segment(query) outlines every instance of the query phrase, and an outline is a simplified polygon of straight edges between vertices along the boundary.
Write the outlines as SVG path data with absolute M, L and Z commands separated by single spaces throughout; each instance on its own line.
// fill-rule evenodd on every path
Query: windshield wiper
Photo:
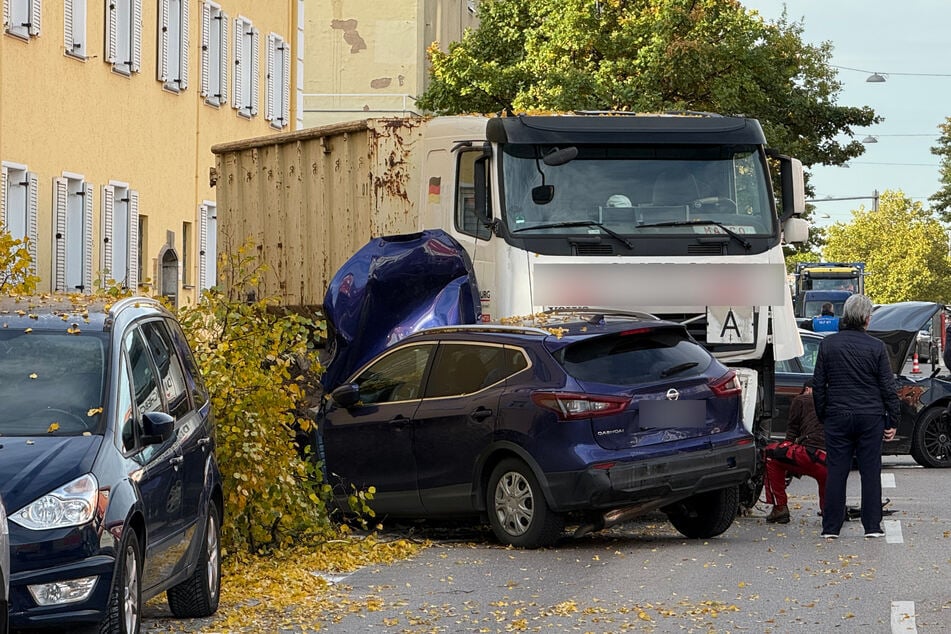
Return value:
M 699 362 L 686 362 L 671 367 L 664 370 L 660 373 L 661 378 L 666 378 L 673 375 L 697 366 Z
M 579 221 L 569 221 L 548 223 L 517 228 L 511 231 L 512 234 L 530 230 L 537 229 L 560 228 L 591 226 L 597 227 L 626 246 L 628 249 L 633 250 L 634 246 L 632 242 L 620 234 L 599 222 L 591 220 L 581 220 Z
M 720 222 L 709 219 L 695 219 L 691 220 L 666 221 L 653 223 L 641 223 L 637 224 L 638 228 L 702 225 L 713 225 L 723 230 L 726 234 L 734 239 L 747 250 L 752 249 L 752 244 L 739 234 Z

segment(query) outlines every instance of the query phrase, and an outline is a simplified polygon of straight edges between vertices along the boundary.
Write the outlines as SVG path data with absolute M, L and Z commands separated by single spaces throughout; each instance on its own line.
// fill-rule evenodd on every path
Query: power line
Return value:
M 888 75 L 905 76 L 918 76 L 941 77 L 951 77 L 951 74 L 931 73 L 920 73 L 898 72 L 890 72 L 872 71 L 861 69 L 830 64 L 829 66 L 833 68 L 858 72 L 888 76 Z

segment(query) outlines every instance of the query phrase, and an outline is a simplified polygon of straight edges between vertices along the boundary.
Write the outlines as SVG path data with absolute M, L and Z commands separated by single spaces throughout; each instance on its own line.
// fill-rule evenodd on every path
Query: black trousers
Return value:
M 866 533 L 881 530 L 882 513 L 881 502 L 881 451 L 885 418 L 883 414 L 847 413 L 827 414 L 824 424 L 828 471 L 822 525 L 823 533 L 838 534 L 845 520 L 847 480 L 854 456 L 858 463 L 861 480 L 861 520 Z

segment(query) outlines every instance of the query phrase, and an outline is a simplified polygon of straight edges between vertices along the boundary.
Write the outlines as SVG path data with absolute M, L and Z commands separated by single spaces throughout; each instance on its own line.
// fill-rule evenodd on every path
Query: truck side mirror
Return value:
M 486 227 L 491 227 L 492 223 L 492 219 L 489 207 L 489 198 L 488 169 L 490 154 L 487 150 L 482 156 L 475 160 L 473 168 L 474 202 L 475 208 L 474 210 L 477 217 Z
M 783 224 L 783 240 L 787 244 L 805 243 L 808 239 L 809 222 L 797 216 L 794 216 L 787 219 Z
M 799 216 L 806 211 L 803 167 L 801 161 L 792 157 L 780 155 L 776 157 L 780 162 L 780 171 L 782 191 L 782 209 L 781 220 L 785 221 L 794 216 Z

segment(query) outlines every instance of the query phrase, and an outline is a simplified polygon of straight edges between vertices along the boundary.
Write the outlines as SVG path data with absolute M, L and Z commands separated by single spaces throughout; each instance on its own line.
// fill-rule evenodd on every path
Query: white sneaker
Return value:
M 839 536 L 838 534 L 830 533 L 823 533 L 822 532 L 821 537 L 826 539 L 829 540 L 833 540 L 838 538 Z
M 885 532 L 879 530 L 877 531 L 872 531 L 865 533 L 865 538 L 871 539 L 872 538 L 880 538 L 885 536 Z

